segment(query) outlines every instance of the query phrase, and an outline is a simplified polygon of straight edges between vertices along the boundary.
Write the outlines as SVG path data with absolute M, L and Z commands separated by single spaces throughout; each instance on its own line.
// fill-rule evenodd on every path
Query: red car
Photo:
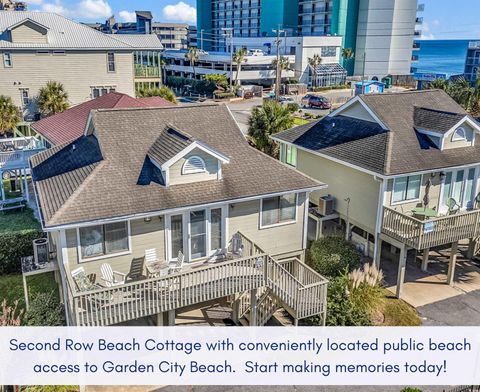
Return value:
M 308 107 L 312 108 L 316 108 L 326 110 L 331 109 L 331 104 L 328 100 L 328 99 L 322 96 L 317 96 L 313 95 L 309 97 L 308 102 Z

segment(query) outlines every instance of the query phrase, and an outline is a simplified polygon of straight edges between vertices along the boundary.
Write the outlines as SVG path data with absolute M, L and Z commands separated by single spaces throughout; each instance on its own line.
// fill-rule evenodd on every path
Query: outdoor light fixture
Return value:
M 152 218 L 151 220 L 151 217 L 145 217 L 144 220 L 144 222 L 148 223 L 151 222 Z

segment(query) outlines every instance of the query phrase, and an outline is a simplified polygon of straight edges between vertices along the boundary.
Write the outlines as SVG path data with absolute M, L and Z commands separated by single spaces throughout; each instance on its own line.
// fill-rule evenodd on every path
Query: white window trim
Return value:
M 4 68 L 13 68 L 12 52 L 3 52 L 3 62 Z M 7 56 L 10 63 L 10 65 L 7 65 Z
M 290 166 L 296 168 L 298 163 L 298 151 L 295 145 L 285 145 L 285 163 Z M 288 160 L 288 149 L 293 150 L 294 150 L 295 158 L 295 164 L 289 163 Z M 294 151 L 290 152 L 293 153 L 293 152 Z
M 205 160 L 201 157 L 197 155 L 192 155 L 186 159 L 182 167 L 182 172 L 181 170 L 182 175 L 187 175 L 194 174 L 205 173 L 207 172 Z M 190 171 L 186 172 L 186 167 L 189 162 L 192 159 L 199 159 L 203 167 L 203 169 L 194 169 Z
M 419 174 L 413 174 L 415 175 L 410 175 L 399 177 L 394 178 L 393 185 L 391 192 L 391 200 L 390 205 L 392 206 L 396 206 L 420 201 L 421 197 L 421 193 L 423 182 L 423 175 L 420 174 L 420 184 L 419 197 L 417 198 L 409 199 L 398 201 L 394 201 L 394 192 L 395 186 L 397 179 L 401 179 L 407 177 L 419 176 L 417 175 Z
M 458 127 L 453 134 L 452 139 L 450 139 L 454 142 L 459 141 L 465 141 L 467 140 L 467 136 L 466 129 L 463 127 Z M 458 136 L 459 131 L 463 132 L 463 136 Z
M 263 203 L 264 199 L 266 199 L 276 197 L 288 196 L 292 194 L 293 192 L 292 193 L 284 195 L 276 196 L 261 198 L 260 203 L 259 224 L 259 228 L 260 230 L 289 225 L 296 224 L 298 219 L 299 196 L 299 194 L 294 192 L 295 196 L 295 218 L 296 219 L 283 222 L 276 223 L 271 225 L 263 225 L 262 221 L 263 209 Z
M 132 248 L 131 227 L 131 223 L 129 219 L 127 222 L 127 226 L 128 250 L 116 253 L 109 254 L 100 256 L 88 258 L 82 258 L 81 246 L 79 230 L 79 227 L 76 228 L 77 244 L 78 263 L 86 263 L 92 261 L 113 258 L 126 255 L 132 254 Z M 106 224 L 100 224 L 103 226 Z M 95 224 L 91 226 L 96 226 Z
M 115 52 L 107 52 L 107 73 L 116 73 L 117 69 L 116 64 L 116 59 Z M 110 64 L 109 55 L 112 54 L 113 54 L 113 66 L 114 70 L 113 71 L 109 69 L 109 62 Z

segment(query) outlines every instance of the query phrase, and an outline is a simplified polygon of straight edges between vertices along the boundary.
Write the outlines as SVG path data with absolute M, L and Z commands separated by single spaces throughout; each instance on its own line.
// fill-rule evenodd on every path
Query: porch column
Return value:
M 253 289 L 250 293 L 250 326 L 257 326 L 257 289 Z
M 477 242 L 475 238 L 470 238 L 469 241 L 469 243 L 467 257 L 469 259 L 473 259 L 475 256 L 475 251 L 477 244 Z
M 316 229 L 316 237 L 315 235 L 316 240 L 320 240 L 318 239 L 323 238 L 323 221 L 319 220 L 317 220 Z
M 26 169 L 25 167 L 23 170 L 25 182 L 25 186 L 26 198 L 27 202 L 29 200 L 29 196 L 28 181 Z
M 165 313 L 163 312 L 159 312 L 161 313 L 156 314 L 156 326 L 165 326 Z
M 239 322 L 240 305 L 239 296 L 241 295 L 235 294 L 235 298 L 233 302 L 232 303 L 232 321 L 236 324 L 237 324 L 238 326 Z
M 458 241 L 457 241 L 453 243 L 452 242 L 451 251 L 449 265 L 448 270 L 447 281 L 448 285 L 452 286 L 454 282 L 455 269 L 457 256 L 458 245 Z
M 167 316 L 168 322 L 168 326 L 174 326 L 175 324 L 175 310 L 169 310 Z
M 428 248 L 423 250 L 421 270 L 427 272 L 428 269 L 429 257 L 430 248 Z
M 3 173 L 5 172 L 1 171 L 0 172 L 0 181 L 1 179 L 0 186 L 2 200 L 5 200 L 5 192 L 3 180 Z
M 405 244 L 401 246 L 399 261 L 398 274 L 397 278 L 396 295 L 397 298 L 401 298 L 402 290 L 405 278 L 406 263 L 407 257 L 407 248 Z
M 379 235 L 377 235 L 376 238 L 375 246 L 374 261 L 376 267 L 379 268 L 380 268 L 381 258 L 382 242 L 384 241 L 381 240 Z

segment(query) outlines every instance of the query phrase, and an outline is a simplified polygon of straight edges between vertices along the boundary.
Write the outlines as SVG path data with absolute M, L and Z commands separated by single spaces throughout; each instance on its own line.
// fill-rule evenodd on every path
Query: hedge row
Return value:
M 2 274 L 21 273 L 21 258 L 24 257 L 33 255 L 33 246 L 32 241 L 39 238 L 45 237 L 45 234 L 41 231 L 31 229 L 33 230 L 24 230 L 20 232 L 0 233 L 0 275 Z
M 187 85 L 191 86 L 193 92 L 200 94 L 206 94 L 211 95 L 216 90 L 217 86 L 215 82 L 206 80 L 200 80 L 181 77 L 175 76 L 168 76 L 166 82 L 167 85 L 171 87 L 182 88 Z

